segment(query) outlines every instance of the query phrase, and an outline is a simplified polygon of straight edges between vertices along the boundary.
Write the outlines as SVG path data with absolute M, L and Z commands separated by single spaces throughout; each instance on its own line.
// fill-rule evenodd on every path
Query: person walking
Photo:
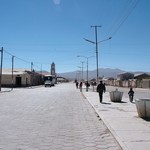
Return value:
M 98 83 L 97 90 L 97 91 L 99 94 L 100 103 L 102 103 L 103 95 L 103 91 L 105 94 L 106 89 L 105 84 L 104 85 L 102 81 L 101 80 L 99 85 Z
M 78 84 L 79 84 L 77 80 L 76 82 L 76 88 L 78 88 Z
M 130 102 L 133 102 L 134 92 L 132 88 L 131 87 L 128 93 Z
M 80 91 L 81 93 L 82 91 L 82 84 L 83 86 L 82 80 L 79 85 Z

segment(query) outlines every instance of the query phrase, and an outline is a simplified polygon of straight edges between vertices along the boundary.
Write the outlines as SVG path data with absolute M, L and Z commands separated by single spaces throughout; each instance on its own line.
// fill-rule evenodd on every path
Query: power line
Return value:
M 4 52 L 11 56 L 13 56 L 18 59 L 26 63 L 30 63 L 30 62 L 16 56 L 5 50 L 4 51 Z
M 125 15 L 121 17 L 119 16 L 117 20 L 116 22 L 115 20 L 115 22 L 111 27 L 108 33 L 109 35 L 114 36 L 125 22 L 127 19 L 131 14 L 138 4 L 140 0 L 131 0 L 133 1 L 129 0 L 127 6 L 125 7 L 124 8 L 122 11 L 123 12 L 118 14 L 125 14 Z
M 12 57 L 13 57 L 19 60 L 28 64 L 30 64 L 32 63 L 28 61 L 16 56 L 5 50 L 3 50 L 4 52 Z M 39 66 L 35 65 L 34 66 L 34 67 L 39 68 L 41 68 Z M 41 62 L 41 64 L 42 64 L 42 63 Z

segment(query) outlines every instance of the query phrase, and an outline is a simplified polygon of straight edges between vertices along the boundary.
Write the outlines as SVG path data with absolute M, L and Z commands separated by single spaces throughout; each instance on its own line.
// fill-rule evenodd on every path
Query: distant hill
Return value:
M 113 69 L 107 68 L 103 69 L 105 68 L 100 68 L 99 71 L 99 76 L 102 77 L 111 77 L 115 78 L 117 77 L 117 73 L 118 74 L 125 72 L 125 71 L 118 69 Z M 72 72 L 60 73 L 57 75 L 64 77 L 68 79 L 75 79 L 79 77 L 80 76 L 82 76 L 82 73 L 80 73 L 76 71 Z M 97 78 L 96 77 L 97 71 L 95 70 L 91 71 L 88 71 L 88 75 L 89 79 Z M 87 73 L 85 70 L 83 73 L 83 80 L 84 79 L 86 80 Z
M 37 70 L 34 72 L 44 75 L 42 76 L 46 75 L 50 75 L 50 72 L 46 71 L 47 70 L 37 71 Z
M 100 68 L 99 71 L 99 77 L 113 78 L 117 78 L 117 75 L 121 73 L 127 72 L 129 71 L 126 71 L 119 69 L 103 68 Z M 79 79 L 80 77 L 80 80 L 82 75 L 81 71 L 80 73 L 76 71 L 74 71 L 72 72 L 59 73 L 56 75 L 63 77 L 64 77 L 71 80 Z M 97 71 L 95 70 L 89 70 L 88 72 L 89 80 L 95 78 L 96 78 Z M 135 72 L 131 72 L 129 73 L 138 74 L 145 73 L 150 75 L 150 72 L 146 72 L 139 71 Z M 85 79 L 86 81 L 87 73 L 85 70 L 83 73 L 83 79 Z M 49 72 L 43 70 L 42 73 L 43 75 L 45 74 L 49 74 Z M 40 73 L 41 73 L 41 71 L 36 71 Z

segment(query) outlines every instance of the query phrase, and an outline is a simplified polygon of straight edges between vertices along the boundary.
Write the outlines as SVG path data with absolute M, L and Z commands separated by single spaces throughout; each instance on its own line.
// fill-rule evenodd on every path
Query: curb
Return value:
M 102 117 L 98 110 L 99 109 L 95 108 L 96 107 L 92 105 L 89 100 L 88 97 L 85 96 L 83 92 L 84 97 L 88 100 L 89 104 L 92 106 L 96 113 L 97 113 L 104 123 L 109 130 L 112 135 L 116 140 L 116 141 L 121 148 L 123 150 L 129 150 L 129 148 L 128 148 L 126 144 L 125 146 L 125 144 L 119 137 L 109 124 L 105 119 L 103 116 Z

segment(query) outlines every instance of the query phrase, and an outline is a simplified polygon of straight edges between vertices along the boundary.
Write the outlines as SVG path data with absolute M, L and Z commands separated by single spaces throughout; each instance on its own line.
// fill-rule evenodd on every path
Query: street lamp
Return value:
M 90 26 L 95 28 L 95 35 L 96 41 L 95 42 L 84 38 L 84 40 L 91 43 L 96 45 L 96 57 L 97 71 L 97 83 L 98 81 L 99 74 L 98 71 L 98 44 L 105 41 L 109 40 L 113 37 L 110 37 L 104 40 L 98 42 L 97 37 L 97 27 L 102 27 L 100 26 Z
M 83 80 L 83 65 L 84 61 L 81 61 L 82 65 L 82 82 Z
M 81 72 L 82 71 L 78 70 L 76 72 L 76 80 L 79 81 L 81 77 L 79 76 L 81 76 Z
M 82 67 L 81 66 L 77 66 L 79 69 L 80 67 L 80 81 L 81 79 L 81 75 Z
M 92 57 L 93 57 L 95 56 L 85 57 L 87 56 L 82 56 L 78 55 L 77 57 L 83 57 L 87 59 L 87 80 L 86 91 L 88 91 L 88 59 Z

